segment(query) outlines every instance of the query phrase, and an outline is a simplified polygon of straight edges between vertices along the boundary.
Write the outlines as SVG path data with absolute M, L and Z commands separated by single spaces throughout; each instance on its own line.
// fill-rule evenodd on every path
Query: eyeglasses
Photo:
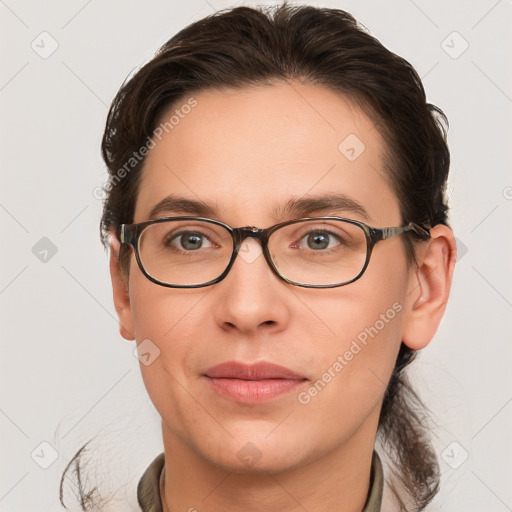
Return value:
M 120 241 L 133 247 L 140 270 L 151 281 L 162 286 L 174 288 L 198 288 L 212 285 L 223 280 L 233 265 L 245 239 L 254 238 L 260 243 L 264 257 L 274 273 L 285 282 L 297 286 L 311 288 L 330 288 L 346 285 L 359 279 L 367 268 L 374 245 L 380 241 L 409 232 L 413 233 L 423 240 L 430 239 L 429 229 L 414 223 L 399 227 L 374 228 L 358 221 L 333 216 L 300 218 L 277 224 L 265 229 L 250 227 L 234 228 L 220 221 L 202 217 L 184 216 L 157 219 L 135 224 L 121 224 L 120 229 Z

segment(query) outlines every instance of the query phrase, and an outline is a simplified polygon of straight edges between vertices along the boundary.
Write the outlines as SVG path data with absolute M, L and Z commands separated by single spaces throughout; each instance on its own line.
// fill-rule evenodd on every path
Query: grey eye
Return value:
M 329 235 L 321 232 L 315 232 L 317 233 L 312 233 L 307 236 L 307 241 L 308 247 L 314 250 L 324 249 L 329 246 Z
M 182 247 L 188 250 L 195 250 L 201 248 L 203 244 L 202 236 L 197 234 L 183 234 L 180 238 L 180 243 Z

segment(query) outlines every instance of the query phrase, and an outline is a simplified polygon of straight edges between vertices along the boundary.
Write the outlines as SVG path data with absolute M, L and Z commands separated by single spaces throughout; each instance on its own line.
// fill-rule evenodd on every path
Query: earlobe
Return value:
M 405 345 L 414 350 L 419 350 L 428 345 L 433 338 L 438 328 L 445 310 L 450 291 L 456 258 L 456 248 L 455 239 L 452 231 L 448 226 L 438 225 L 431 229 L 431 239 L 425 243 L 424 247 L 418 248 L 418 263 L 416 269 L 411 271 L 406 314 L 404 320 L 402 339 Z
M 128 284 L 123 278 L 119 266 L 119 257 L 120 243 L 114 233 L 111 233 L 110 242 L 110 270 L 113 292 L 113 298 L 115 307 L 119 320 L 119 328 L 121 336 L 130 342 L 135 339 L 134 335 L 132 313 L 128 288 Z

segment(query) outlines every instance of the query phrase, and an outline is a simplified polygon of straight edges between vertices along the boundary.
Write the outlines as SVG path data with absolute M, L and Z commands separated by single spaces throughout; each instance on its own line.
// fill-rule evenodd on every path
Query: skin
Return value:
M 123 282 L 118 265 L 118 240 L 112 239 L 111 266 L 114 299 L 122 337 L 139 343 L 148 338 L 161 352 L 151 365 L 140 367 L 149 396 L 161 416 L 165 457 L 164 510 L 172 512 L 195 507 L 198 511 L 315 510 L 362 511 L 368 492 L 372 455 L 384 391 L 392 373 L 401 341 L 418 351 L 432 340 L 445 310 L 456 256 L 454 237 L 449 227 L 438 225 L 431 230 L 432 239 L 417 246 L 418 267 L 408 267 L 401 236 L 376 244 L 366 273 L 351 285 L 321 290 L 301 288 L 287 284 L 274 275 L 261 255 L 249 263 L 239 256 L 226 279 L 210 287 L 184 290 L 160 287 L 143 276 L 132 254 L 128 282 Z M 152 149 L 146 159 L 133 222 L 145 222 L 152 207 L 170 193 L 192 199 L 209 201 L 219 206 L 214 217 L 233 226 L 267 227 L 290 217 L 275 218 L 271 206 L 299 197 L 341 192 L 362 203 L 369 215 L 368 220 L 353 212 L 327 209 L 314 215 L 336 215 L 363 221 L 374 227 L 401 226 L 399 202 L 386 179 L 382 161 L 385 144 L 371 120 L 349 100 L 322 87 L 291 82 L 241 90 L 203 91 L 194 95 L 199 104 Z M 286 367 L 308 378 L 299 389 L 262 404 L 239 404 L 215 394 L 204 381 L 203 372 L 212 365 L 234 360 L 246 362 L 269 361 Z M 403 308 L 307 405 L 298 402 L 297 393 L 308 389 L 351 345 L 352 341 L 398 301 Z M 350 133 L 365 143 L 365 152 L 351 162 L 337 148 Z M 262 457 L 250 468 L 236 455 L 249 442 Z M 159 217 L 177 215 L 171 211 Z

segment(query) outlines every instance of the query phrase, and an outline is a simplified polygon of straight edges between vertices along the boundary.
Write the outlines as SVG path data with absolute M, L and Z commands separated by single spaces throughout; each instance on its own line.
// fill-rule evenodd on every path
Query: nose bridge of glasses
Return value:
M 234 228 L 233 230 L 235 237 L 235 241 L 239 247 L 247 238 L 252 238 L 256 240 L 261 245 L 264 235 L 266 230 L 252 226 L 245 226 L 247 227 Z

